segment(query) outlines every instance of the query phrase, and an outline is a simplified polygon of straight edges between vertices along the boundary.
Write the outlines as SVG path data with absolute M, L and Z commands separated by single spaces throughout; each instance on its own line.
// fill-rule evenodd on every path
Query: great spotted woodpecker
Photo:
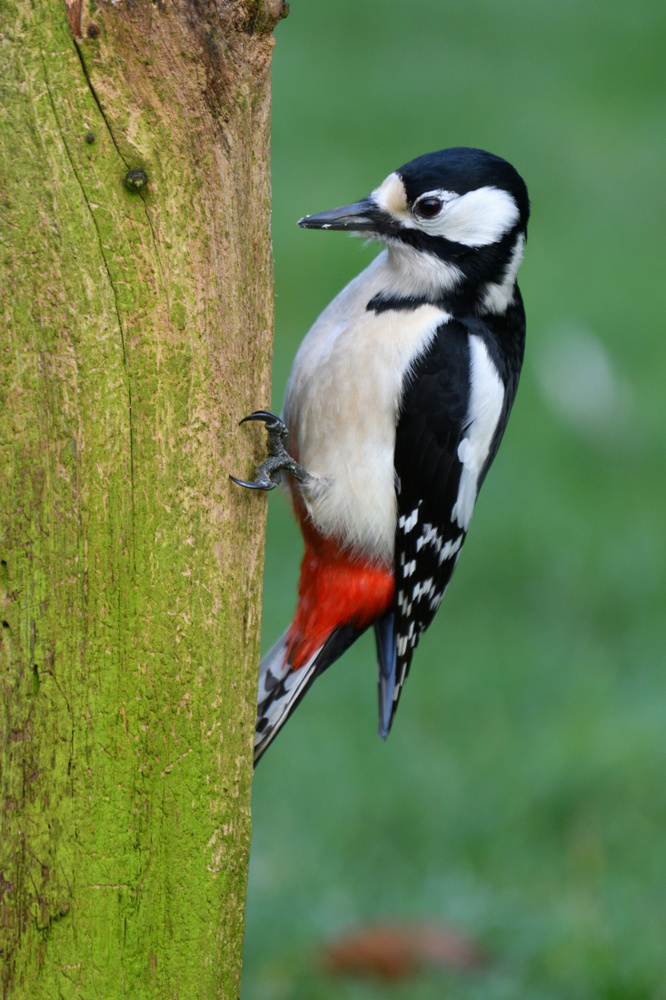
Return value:
M 354 204 L 300 219 L 301 228 L 352 231 L 381 241 L 386 249 L 326 307 L 299 348 L 287 386 L 283 420 L 264 410 L 245 419 L 266 421 L 270 453 L 253 482 L 234 480 L 245 486 L 272 490 L 284 473 L 305 543 L 295 616 L 288 630 L 260 663 L 255 759 L 259 758 L 315 679 L 371 625 L 375 629 L 379 674 L 379 733 L 388 735 L 416 645 L 438 609 L 466 537 L 477 495 L 499 446 L 515 396 L 524 352 L 525 316 L 516 279 L 523 253 L 530 210 L 524 181 L 507 161 L 476 148 L 453 148 L 418 157 L 389 175 L 369 196 Z

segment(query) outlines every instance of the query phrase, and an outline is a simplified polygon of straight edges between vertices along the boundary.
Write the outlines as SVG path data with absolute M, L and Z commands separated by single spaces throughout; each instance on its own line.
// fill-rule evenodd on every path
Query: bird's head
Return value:
M 502 312 L 511 298 L 526 236 L 529 213 L 529 201 L 525 183 L 515 169 L 502 158 L 478 149 L 459 147 L 419 156 L 392 173 L 369 196 L 351 205 L 303 218 L 298 222 L 302 228 L 342 230 L 377 239 L 387 245 L 398 283 L 403 283 L 405 294 L 436 298 L 443 294 L 469 296 L 480 310 Z

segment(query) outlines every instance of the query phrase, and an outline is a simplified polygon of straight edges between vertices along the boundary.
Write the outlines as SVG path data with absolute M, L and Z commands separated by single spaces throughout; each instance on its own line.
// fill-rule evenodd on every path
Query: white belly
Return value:
M 284 416 L 291 433 L 290 443 L 311 478 L 299 488 L 316 528 L 324 535 L 337 537 L 342 544 L 375 559 L 391 562 L 393 555 L 396 514 L 394 468 L 395 429 L 404 377 L 411 364 L 430 342 L 438 326 L 450 318 L 442 309 L 428 304 L 411 311 L 388 311 L 378 314 L 365 309 L 373 295 L 390 285 L 385 253 L 380 255 L 364 272 L 349 284 L 321 315 L 299 348 L 288 384 Z

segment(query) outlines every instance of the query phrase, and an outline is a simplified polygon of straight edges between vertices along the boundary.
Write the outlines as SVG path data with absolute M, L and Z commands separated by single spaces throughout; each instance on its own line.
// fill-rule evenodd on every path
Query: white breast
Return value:
M 299 348 L 288 384 L 283 418 L 291 431 L 290 443 L 311 478 L 299 487 L 316 528 L 326 536 L 336 536 L 343 544 L 373 558 L 390 562 L 393 556 L 396 513 L 394 470 L 395 426 L 405 374 L 430 341 L 439 325 L 451 318 L 441 308 L 428 304 L 413 310 L 387 311 L 377 314 L 366 309 L 367 302 L 380 291 L 392 289 L 390 268 L 385 251 L 338 295 L 318 319 Z

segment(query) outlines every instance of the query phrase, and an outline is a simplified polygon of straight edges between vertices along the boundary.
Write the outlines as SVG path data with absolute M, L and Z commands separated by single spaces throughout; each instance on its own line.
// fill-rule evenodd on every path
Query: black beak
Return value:
M 380 213 L 376 204 L 369 196 L 356 203 L 329 211 L 307 216 L 299 220 L 298 224 L 301 228 L 349 231 L 355 232 L 372 231 L 377 231 L 380 223 Z

